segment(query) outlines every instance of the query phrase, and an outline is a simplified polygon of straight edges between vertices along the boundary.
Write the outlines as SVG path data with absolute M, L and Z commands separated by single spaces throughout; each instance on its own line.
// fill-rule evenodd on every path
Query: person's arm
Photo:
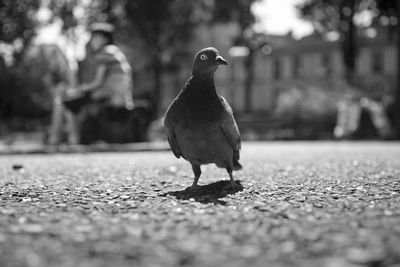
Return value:
M 91 82 L 83 84 L 79 87 L 80 90 L 85 92 L 89 92 L 93 91 L 99 87 L 100 87 L 104 80 L 105 75 L 106 71 L 106 65 L 104 64 L 102 64 L 97 67 L 94 78 Z

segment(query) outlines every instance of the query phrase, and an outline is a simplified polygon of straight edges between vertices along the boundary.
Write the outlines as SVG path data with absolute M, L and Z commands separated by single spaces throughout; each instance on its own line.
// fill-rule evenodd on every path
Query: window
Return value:
M 331 75 L 332 71 L 331 62 L 331 58 L 330 54 L 323 54 L 321 60 L 321 64 L 323 68 L 324 72 L 325 75 L 327 76 Z
M 297 55 L 296 54 L 293 58 L 293 64 L 292 75 L 294 78 L 298 78 L 300 74 L 301 65 L 301 61 L 299 56 Z
M 372 52 L 372 71 L 375 73 L 379 73 L 379 74 L 383 72 L 383 55 L 382 51 L 377 50 Z
M 281 77 L 281 63 L 279 59 L 277 59 L 279 58 L 275 59 L 274 64 L 274 69 L 273 71 L 274 75 L 274 79 L 279 80 Z

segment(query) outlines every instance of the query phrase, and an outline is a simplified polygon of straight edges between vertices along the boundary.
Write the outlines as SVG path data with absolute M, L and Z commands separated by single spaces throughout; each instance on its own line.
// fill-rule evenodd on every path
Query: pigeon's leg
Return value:
M 192 169 L 195 176 L 194 181 L 191 187 L 187 188 L 190 190 L 194 190 L 199 189 L 199 186 L 197 184 L 201 174 L 201 170 L 200 165 L 194 164 L 190 164 L 192 165 Z
M 235 182 L 233 177 L 232 168 L 226 168 L 227 171 L 230 177 L 230 181 L 229 185 L 226 186 L 226 189 L 231 190 L 238 190 L 243 188 Z

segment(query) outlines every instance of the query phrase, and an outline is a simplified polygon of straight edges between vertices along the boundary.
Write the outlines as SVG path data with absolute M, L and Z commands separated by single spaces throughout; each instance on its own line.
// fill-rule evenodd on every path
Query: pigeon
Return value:
M 214 74 L 219 65 L 228 65 L 227 61 L 222 57 L 216 49 L 212 47 L 208 47 L 199 51 L 194 58 L 192 75 L 187 81 L 185 85 L 176 98 L 171 103 L 165 115 L 164 124 L 167 134 L 168 141 L 172 151 L 177 158 L 182 157 L 190 163 L 195 177 L 192 186 L 186 190 L 195 190 L 199 189 L 198 183 L 201 173 L 201 165 L 214 163 L 218 167 L 226 169 L 230 178 L 230 182 L 226 189 L 233 190 L 239 189 L 242 187 L 235 182 L 232 174 L 233 170 L 239 170 L 243 168 L 239 162 L 241 144 L 240 133 L 231 108 L 227 101 L 221 96 L 217 94 L 214 82 Z

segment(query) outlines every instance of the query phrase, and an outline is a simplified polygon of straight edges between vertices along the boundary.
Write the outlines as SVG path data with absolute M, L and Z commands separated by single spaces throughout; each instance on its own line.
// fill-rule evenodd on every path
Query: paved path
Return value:
M 225 171 L 211 165 L 203 167 L 203 175 L 200 180 L 203 189 L 195 194 L 183 191 L 192 183 L 191 167 L 185 161 L 174 158 L 171 152 L 108 153 L 88 154 L 6 155 L 0 157 L 0 267 L 15 266 L 75 266 L 241 266 L 345 266 L 400 266 L 400 143 L 283 143 L 246 143 L 242 155 L 243 170 L 234 174 L 244 188 L 238 192 L 225 192 L 223 188 L 228 178 Z

